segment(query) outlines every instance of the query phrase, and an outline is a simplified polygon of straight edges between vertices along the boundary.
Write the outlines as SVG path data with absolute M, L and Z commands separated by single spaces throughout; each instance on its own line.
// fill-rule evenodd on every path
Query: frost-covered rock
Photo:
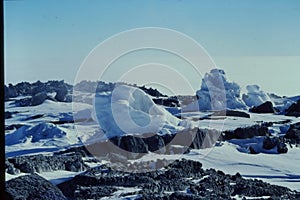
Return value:
M 43 139 L 47 139 L 60 138 L 66 136 L 66 132 L 63 131 L 56 126 L 52 124 L 48 123 L 41 123 L 34 126 L 31 126 L 25 125 L 21 127 L 12 133 L 5 136 L 5 144 L 8 145 L 12 145 L 26 142 L 29 138 L 30 142 L 38 142 Z
M 165 134 L 174 132 L 177 128 L 178 124 L 180 120 L 173 116 L 166 110 L 162 107 L 155 104 L 151 98 L 143 91 L 135 87 L 119 84 L 115 86 L 114 91 L 102 93 L 97 93 L 95 99 L 95 110 L 98 121 L 101 127 L 105 132 L 107 137 L 117 136 L 126 134 L 157 133 Z
M 258 106 L 262 104 L 267 101 L 271 101 L 270 97 L 263 91 L 259 89 L 261 88 L 257 85 L 249 85 L 245 88 L 247 89 L 247 94 L 243 94 L 242 97 L 242 98 L 246 105 L 250 107 L 254 106 Z
M 243 103 L 240 98 L 240 88 L 238 84 L 234 82 L 227 81 L 226 75 L 224 71 L 220 69 L 213 69 L 208 73 L 206 73 L 202 81 L 201 88 L 196 93 L 198 100 L 198 104 L 193 103 L 184 108 L 188 111 L 195 110 L 225 110 L 226 108 L 235 109 L 243 109 L 247 106 Z

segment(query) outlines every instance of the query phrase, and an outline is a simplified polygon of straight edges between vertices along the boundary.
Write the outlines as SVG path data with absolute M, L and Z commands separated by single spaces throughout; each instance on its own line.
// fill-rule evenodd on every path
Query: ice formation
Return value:
M 149 96 L 145 92 L 140 89 L 130 86 L 119 84 L 110 92 L 102 93 L 97 93 L 95 100 L 95 109 L 97 118 L 100 126 L 105 131 L 107 138 L 127 134 L 156 133 L 164 134 L 171 133 L 176 130 L 180 120 L 172 115 L 162 107 L 155 104 Z

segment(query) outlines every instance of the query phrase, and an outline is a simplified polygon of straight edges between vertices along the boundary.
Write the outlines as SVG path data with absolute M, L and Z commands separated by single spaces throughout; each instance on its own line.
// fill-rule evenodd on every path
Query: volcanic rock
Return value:
M 238 128 L 232 131 L 233 130 L 224 131 L 222 134 L 222 135 L 221 139 L 225 140 L 236 139 L 241 139 L 252 138 L 256 136 L 266 136 L 270 133 L 268 133 L 268 129 L 266 126 L 258 125 L 253 125 L 253 126 L 241 128 Z
M 45 179 L 35 174 L 30 174 L 32 175 L 27 175 L 18 177 L 10 180 L 5 183 L 6 188 L 5 191 L 5 199 L 10 200 L 26 200 L 28 199 L 33 200 L 48 199 L 63 200 L 67 200 L 67 199 L 59 189 L 54 185 Z
M 291 140 L 291 143 L 298 144 L 300 144 L 300 123 L 294 123 L 296 124 L 292 124 L 288 130 L 285 136 L 283 137 L 289 139 Z
M 255 113 L 275 113 L 275 110 L 273 106 L 272 102 L 268 101 L 258 106 L 255 106 L 249 109 L 251 110 L 248 111 Z
M 300 100 L 296 101 L 298 102 L 292 104 L 286 111 L 286 115 L 288 116 L 292 116 L 299 117 L 300 115 Z

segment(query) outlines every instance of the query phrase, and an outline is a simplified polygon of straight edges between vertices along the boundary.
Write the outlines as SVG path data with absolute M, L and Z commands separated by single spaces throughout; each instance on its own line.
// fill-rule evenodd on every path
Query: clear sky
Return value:
M 33 1 L 29 0 L 19 1 L 4 1 L 5 71 L 5 83 L 12 82 L 63 79 L 72 84 L 77 72 L 84 59 L 95 46 L 109 37 L 122 31 L 135 28 L 146 27 L 160 27 L 174 29 L 192 37 L 204 47 L 218 66 L 226 71 L 228 78 L 240 84 L 243 89 L 248 84 L 259 84 L 263 90 L 281 95 L 300 95 L 300 1 L 296 0 L 234 0 L 177 0 L 117 0 L 39 0 Z

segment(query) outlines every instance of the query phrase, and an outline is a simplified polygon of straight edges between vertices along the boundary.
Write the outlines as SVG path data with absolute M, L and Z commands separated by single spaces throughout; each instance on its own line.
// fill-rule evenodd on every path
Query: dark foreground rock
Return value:
M 215 111 L 212 116 L 226 116 L 237 117 L 250 118 L 250 115 L 247 113 L 242 111 L 230 110 L 228 109 L 224 111 Z
M 123 193 L 118 196 L 125 197 L 133 194 L 139 199 L 199 199 L 232 199 L 237 195 L 241 197 L 253 197 L 257 198 L 268 197 L 272 199 L 296 199 L 300 197 L 298 193 L 287 188 L 279 186 L 272 185 L 259 180 L 245 179 L 238 173 L 234 175 L 228 175 L 221 171 L 217 171 L 213 169 L 204 170 L 200 162 L 182 159 L 181 161 L 177 160 L 161 169 L 154 171 L 142 173 L 132 173 L 114 170 L 107 165 L 103 165 L 86 171 L 86 172 L 76 176 L 72 179 L 58 185 L 65 196 L 71 199 L 98 199 L 105 196 L 112 197 L 119 187 L 130 189 L 135 188 L 133 192 Z
M 7 200 L 39 200 L 44 199 L 44 200 L 48 199 L 59 200 L 67 200 L 67 199 L 59 189 L 54 185 L 45 179 L 35 174 L 30 174 L 32 175 L 27 175 L 15 178 L 6 182 L 5 185 L 6 185 L 5 198 Z
M 268 101 L 258 106 L 251 108 L 250 109 L 249 111 L 255 113 L 274 113 L 276 112 L 273 106 L 272 102 Z
M 27 156 L 23 156 L 12 158 L 6 160 L 6 169 L 7 173 L 14 174 L 15 174 L 20 171 L 21 172 L 26 173 L 45 172 L 59 170 L 63 170 L 77 172 L 83 171 L 89 168 L 83 163 L 82 156 L 78 154 L 70 153 L 71 154 L 58 155 L 48 156 L 40 154 L 38 155 Z

